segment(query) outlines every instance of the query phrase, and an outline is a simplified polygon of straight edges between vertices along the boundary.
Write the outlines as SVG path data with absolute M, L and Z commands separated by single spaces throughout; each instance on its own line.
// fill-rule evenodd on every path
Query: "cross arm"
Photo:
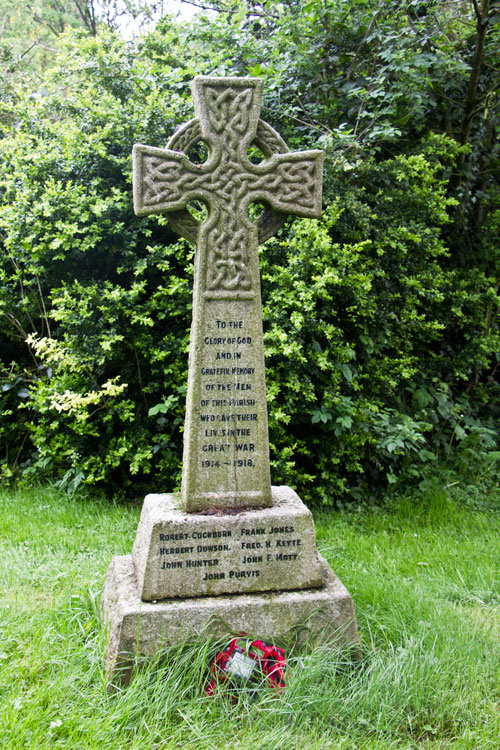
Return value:
M 264 200 L 274 209 L 281 212 L 308 218 L 317 218 L 321 215 L 322 199 L 323 150 L 310 150 L 306 151 L 274 155 L 271 159 L 254 166 L 254 178 L 249 181 L 248 188 L 249 202 Z
M 200 173 L 201 165 L 196 165 L 190 162 L 186 155 L 169 149 L 165 149 L 136 144 L 133 148 L 133 186 L 134 208 L 136 215 L 142 216 L 180 210 L 186 207 L 189 201 L 198 197 L 205 199 L 203 187 L 204 175 Z

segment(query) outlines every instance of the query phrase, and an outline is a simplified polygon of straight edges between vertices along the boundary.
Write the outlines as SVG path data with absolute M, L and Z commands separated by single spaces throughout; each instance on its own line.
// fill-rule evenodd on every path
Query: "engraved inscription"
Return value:
M 224 466 L 253 471 L 257 465 L 257 435 L 254 427 L 207 427 L 206 423 L 224 422 L 228 421 L 258 423 L 258 412 L 239 411 L 233 414 L 228 414 L 223 411 L 230 407 L 256 409 L 256 398 L 239 398 L 240 394 L 251 392 L 255 385 L 253 379 L 255 367 L 245 364 L 229 367 L 205 366 L 216 362 L 223 355 L 226 359 L 245 357 L 245 347 L 251 346 L 252 336 L 245 333 L 246 327 L 245 321 L 241 319 L 236 320 L 216 318 L 213 322 L 216 332 L 228 335 L 204 336 L 203 343 L 207 350 L 204 357 L 205 364 L 200 368 L 201 389 L 200 408 L 200 443 L 201 449 L 200 464 L 201 468 L 216 471 Z M 227 344 L 239 348 L 234 351 L 224 353 L 216 350 L 214 355 L 211 347 Z M 206 454 L 217 454 L 218 458 L 214 459 L 206 457 Z M 201 411 L 208 407 L 212 409 L 211 414 Z M 237 335 L 230 334 L 238 331 Z
M 285 562 L 297 561 L 301 555 L 302 539 L 298 535 L 293 525 L 273 526 L 242 526 L 239 530 L 238 537 L 234 538 L 230 530 L 177 532 L 158 535 L 158 551 L 160 570 L 167 571 L 186 569 L 192 575 L 201 575 L 201 581 L 236 580 L 260 577 L 267 567 Z M 231 562 L 231 568 L 226 571 L 220 570 L 226 552 Z M 220 568 L 216 572 L 211 568 Z

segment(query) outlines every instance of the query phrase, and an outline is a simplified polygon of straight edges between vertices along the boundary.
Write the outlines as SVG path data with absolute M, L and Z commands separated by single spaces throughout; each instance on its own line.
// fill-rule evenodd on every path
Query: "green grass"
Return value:
M 98 599 L 111 556 L 130 552 L 141 508 L 68 497 L 50 490 L 0 493 L 0 573 L 2 582 L 0 660 L 0 746 L 6 750 L 51 748 L 128 750 L 241 748 L 247 750 L 317 749 L 462 748 L 499 750 L 500 742 L 500 516 L 493 497 L 483 509 L 469 509 L 462 496 L 431 489 L 425 497 L 395 499 L 388 507 L 316 515 L 318 546 L 354 596 L 363 648 L 362 661 L 352 661 L 348 654 L 329 648 L 313 653 L 290 653 L 288 687 L 279 697 L 264 689 L 254 701 L 244 694 L 236 706 L 221 695 L 207 700 L 202 689 L 214 644 L 181 645 L 160 659 L 141 663 L 129 688 L 108 694 L 102 661 L 105 647 L 98 619 Z

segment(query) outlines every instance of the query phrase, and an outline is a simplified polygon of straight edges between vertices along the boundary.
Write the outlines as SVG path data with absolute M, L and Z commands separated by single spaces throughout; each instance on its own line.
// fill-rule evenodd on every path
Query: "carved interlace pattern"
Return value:
M 253 165 L 241 156 L 240 147 L 242 140 L 251 128 L 250 119 L 254 104 L 255 89 L 204 85 L 203 94 L 212 152 L 206 164 L 194 165 L 181 156 L 174 158 L 158 151 L 144 154 L 142 172 L 142 198 L 144 207 L 153 211 L 160 205 L 167 211 L 170 204 L 174 210 L 171 214 L 175 228 L 183 235 L 196 240 L 199 225 L 184 207 L 189 200 L 198 197 L 209 205 L 210 213 L 202 234 L 207 256 L 205 288 L 210 291 L 249 291 L 252 287 L 249 254 L 256 243 L 255 231 L 246 214 L 247 204 L 253 200 L 263 200 L 271 206 L 259 221 L 259 242 L 273 234 L 283 222 L 287 212 L 297 213 L 314 208 L 316 176 L 314 161 L 299 154 L 290 154 L 281 137 L 269 126 L 260 120 L 254 127 L 255 141 L 266 158 L 260 165 Z M 196 118 L 184 126 L 169 140 L 168 149 L 186 153 L 201 138 L 201 126 Z
M 270 126 L 262 120 L 258 120 L 256 136 L 253 142 L 262 152 L 268 158 L 276 154 L 282 154 L 290 152 L 287 145 L 278 133 Z M 202 140 L 200 121 L 196 118 L 183 125 L 172 137 L 166 147 L 171 150 L 186 153 Z M 285 214 L 274 209 L 268 204 L 264 204 L 264 211 L 255 223 L 258 231 L 258 243 L 260 244 L 276 234 L 287 218 Z M 169 220 L 174 229 L 182 236 L 196 244 L 200 225 L 187 209 L 182 210 L 169 213 Z
M 167 147 L 180 152 L 187 152 L 196 143 L 202 138 L 201 127 L 198 119 L 191 120 L 178 130 L 171 139 Z M 175 148 L 170 144 L 175 140 Z

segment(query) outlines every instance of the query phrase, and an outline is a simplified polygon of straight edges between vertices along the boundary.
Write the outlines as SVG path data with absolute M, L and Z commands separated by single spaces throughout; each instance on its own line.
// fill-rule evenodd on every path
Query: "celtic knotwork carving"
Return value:
M 251 289 L 251 278 L 249 273 L 248 242 L 246 227 L 242 227 L 233 213 L 224 208 L 221 211 L 221 215 L 209 235 L 209 260 L 207 271 L 206 286 L 209 291 L 221 289 L 231 291 L 236 289 L 247 290 Z
M 249 179 L 249 188 L 255 190 L 280 191 L 280 200 L 284 203 L 297 204 L 305 209 L 313 208 L 315 197 L 315 164 L 308 161 L 298 161 L 293 163 L 282 163 L 277 165 L 277 169 L 273 175 L 267 175 L 259 181 L 251 182 Z
M 183 153 L 187 153 L 202 140 L 201 127 L 198 119 L 194 118 L 186 123 L 177 130 L 168 142 L 166 148 Z M 198 237 L 199 223 L 191 214 L 187 209 L 169 213 L 169 220 L 175 231 L 190 241 L 196 243 Z
M 253 96 L 253 92 L 250 88 L 237 92 L 231 89 L 223 89 L 221 93 L 219 90 L 206 86 L 205 93 L 209 121 L 212 128 L 218 133 L 220 133 L 225 130 L 231 131 L 233 130 L 241 134 L 246 132 L 248 127 L 249 112 L 252 102 Z
M 269 157 L 273 154 L 290 152 L 284 140 L 270 125 L 259 118 L 256 133 L 255 142 L 265 156 Z
M 277 132 L 263 120 L 259 120 L 255 137 L 253 143 L 257 146 L 264 156 L 268 158 L 275 154 L 282 154 L 290 152 L 285 142 Z M 166 148 L 175 151 L 187 153 L 202 140 L 201 127 L 198 119 L 194 118 L 177 130 L 168 142 Z M 258 241 L 260 245 L 274 235 L 285 222 L 287 215 L 265 204 L 263 212 L 256 222 L 258 233 Z M 200 224 L 187 209 L 178 211 L 169 213 L 169 220 L 175 231 L 190 241 L 196 243 Z
M 195 118 L 189 121 L 179 128 L 170 139 L 167 145 L 167 148 L 181 152 L 187 153 L 202 137 L 200 124 L 198 119 Z M 175 141 L 175 147 L 172 145 Z
M 182 235 L 197 242 L 200 256 L 201 287 L 208 293 L 254 294 L 258 286 L 257 244 L 275 233 L 289 213 L 312 217 L 319 215 L 321 204 L 321 176 L 322 154 L 317 151 L 290 153 L 284 141 L 269 125 L 258 119 L 263 82 L 253 79 L 217 79 L 198 77 L 193 84 L 195 109 L 199 117 L 188 122 L 177 131 L 164 149 L 141 146 L 134 146 L 134 202 L 137 213 L 143 215 L 168 211 L 174 228 Z M 208 219 L 200 225 L 186 209 L 191 200 L 203 200 L 209 208 Z M 205 142 L 209 150 L 209 158 L 202 164 L 195 164 L 187 158 L 191 150 L 200 141 Z M 256 225 L 252 225 L 247 215 L 248 204 L 261 201 L 266 207 Z M 261 151 L 265 158 L 260 164 L 252 164 L 246 152 L 252 141 Z
M 168 202 L 174 202 L 178 200 L 182 197 L 181 189 L 183 181 L 181 170 L 181 165 L 173 162 L 167 162 L 160 157 L 154 156 L 144 156 L 144 191 L 143 195 L 145 204 L 153 207 L 157 204 Z

